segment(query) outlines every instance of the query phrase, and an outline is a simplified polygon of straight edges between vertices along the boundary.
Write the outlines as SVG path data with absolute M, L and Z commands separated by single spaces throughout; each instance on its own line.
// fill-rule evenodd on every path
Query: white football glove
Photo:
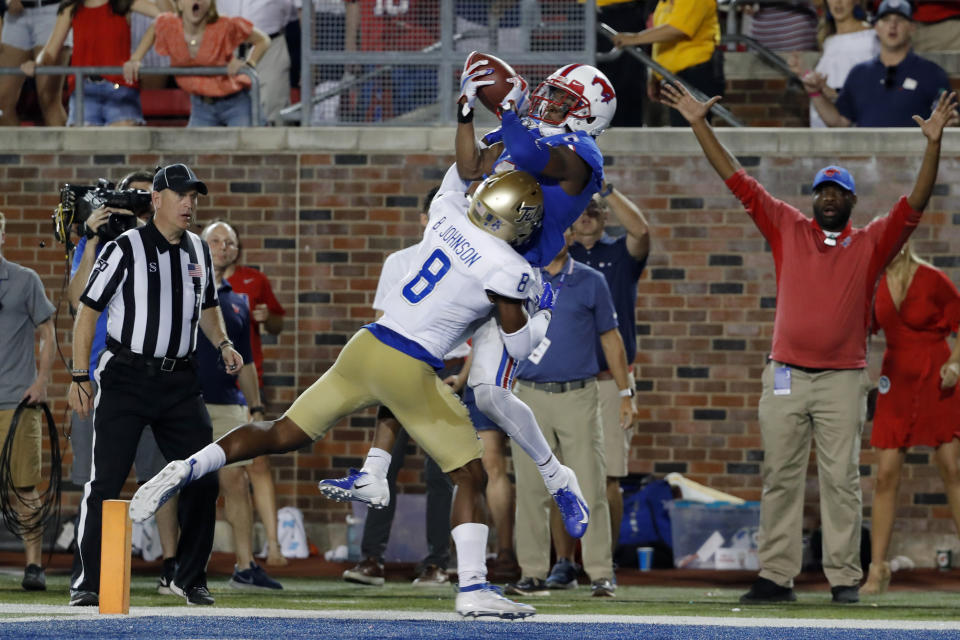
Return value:
M 460 94 L 458 98 L 458 103 L 462 104 L 462 112 L 465 117 L 474 107 L 479 87 L 495 84 L 495 80 L 482 80 L 482 78 L 494 72 L 494 68 L 480 69 L 490 62 L 486 59 L 480 59 L 467 66 L 466 63 L 462 72 L 460 82 Z
M 501 111 L 513 109 L 520 118 L 524 117 L 529 108 L 529 85 L 520 75 L 506 80 L 512 85 L 512 88 L 501 102 L 500 107 Z M 514 106 L 509 105 L 512 102 Z

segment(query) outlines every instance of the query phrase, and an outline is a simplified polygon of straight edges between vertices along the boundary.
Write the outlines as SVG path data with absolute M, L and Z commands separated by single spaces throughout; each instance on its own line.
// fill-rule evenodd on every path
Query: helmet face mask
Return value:
M 551 74 L 539 85 L 531 97 L 529 117 L 542 125 L 540 130 L 546 134 L 580 130 L 596 137 L 608 127 L 616 110 L 617 101 L 615 91 L 606 76 L 592 65 L 572 64 L 561 68 Z
M 474 225 L 514 246 L 521 245 L 534 234 L 541 225 L 543 214 L 543 197 L 541 187 L 531 175 L 521 171 L 510 171 L 496 174 L 486 179 L 473 195 L 468 212 L 468 218 Z

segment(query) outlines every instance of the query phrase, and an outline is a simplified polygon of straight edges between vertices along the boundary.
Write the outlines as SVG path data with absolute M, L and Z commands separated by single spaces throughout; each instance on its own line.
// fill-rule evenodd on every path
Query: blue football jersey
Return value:
M 530 134 L 536 139 L 538 144 L 552 147 L 567 146 L 579 155 L 588 165 L 592 171 L 591 178 L 580 194 L 571 197 L 560 186 L 557 180 L 540 175 L 535 176 L 542 187 L 544 199 L 544 213 L 542 229 L 520 250 L 525 259 L 534 267 L 545 267 L 565 245 L 563 234 L 585 209 L 592 196 L 600 190 L 603 182 L 603 157 L 593 138 L 582 131 L 578 131 L 540 137 L 538 129 L 531 129 Z M 509 154 L 505 149 L 494 164 L 494 173 L 516 168 Z M 502 141 L 502 130 L 498 128 L 483 137 L 484 144 L 491 145 Z

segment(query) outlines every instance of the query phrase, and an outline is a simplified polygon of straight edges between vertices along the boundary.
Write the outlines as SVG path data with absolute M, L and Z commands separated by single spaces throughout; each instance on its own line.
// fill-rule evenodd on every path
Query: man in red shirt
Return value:
M 274 336 L 283 330 L 285 311 L 275 297 L 267 276 L 255 268 L 238 264 L 240 242 L 235 230 L 226 222 L 218 222 L 228 228 L 233 240 L 227 243 L 226 251 L 232 255 L 229 266 L 225 267 L 224 274 L 234 292 L 247 295 L 253 321 L 251 325 L 251 348 L 263 399 L 263 356 L 261 338 L 261 327 Z M 253 491 L 253 499 L 259 516 L 264 525 L 268 544 L 267 565 L 286 565 L 287 561 L 280 552 L 277 534 L 277 514 L 275 490 L 268 456 L 259 456 L 246 468 Z
M 744 206 L 771 247 L 776 269 L 777 300 L 771 358 L 763 373 L 759 417 L 764 449 L 763 482 L 759 538 L 760 577 L 741 599 L 742 604 L 794 601 L 793 579 L 801 571 L 803 500 L 811 437 L 816 441 L 823 537 L 823 569 L 831 585 L 833 603 L 851 603 L 859 600 L 862 501 L 859 472 L 859 448 L 866 411 L 866 342 L 872 297 L 879 275 L 919 223 L 936 181 L 943 128 L 955 117 L 956 93 L 942 95 L 929 119 L 913 116 L 928 141 L 915 185 L 909 196 L 901 197 L 888 214 L 857 230 L 848 221 L 856 199 L 854 179 L 845 169 L 833 166 L 820 170 L 813 183 L 813 219 L 774 197 L 745 172 L 717 138 L 704 118 L 719 96 L 700 103 L 683 88 L 669 85 L 662 91 L 663 102 L 678 110 L 689 123 L 709 162 Z

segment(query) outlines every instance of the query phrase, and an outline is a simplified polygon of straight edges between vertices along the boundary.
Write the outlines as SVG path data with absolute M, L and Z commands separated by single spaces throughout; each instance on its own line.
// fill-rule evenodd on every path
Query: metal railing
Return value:
M 748 51 L 755 53 L 759 59 L 776 70 L 782 73 L 787 79 L 789 84 L 794 84 L 800 87 L 804 86 L 802 80 L 790 67 L 786 60 L 773 51 L 761 44 L 753 38 L 739 34 L 725 34 L 722 40 L 722 44 L 727 45 L 745 45 Z
M 301 103 L 288 107 L 281 112 L 281 118 L 290 121 L 300 120 L 300 126 L 310 126 L 314 105 L 341 94 L 353 87 L 388 73 L 398 65 L 423 65 L 437 69 L 438 100 L 444 100 L 453 93 L 455 72 L 460 70 L 464 57 L 454 50 L 454 44 L 466 37 L 489 34 L 489 29 L 455 34 L 455 11 L 454 0 L 441 0 L 438 24 L 441 39 L 418 51 L 370 51 L 314 50 L 307 44 L 314 41 L 315 9 L 312 2 L 303 2 L 301 20 L 301 88 Z M 570 59 L 591 64 L 595 63 L 596 35 L 596 0 L 586 0 L 577 6 L 583 17 L 583 22 L 549 23 L 542 20 L 540 3 L 535 0 L 520 0 L 522 41 L 529 43 L 534 32 L 541 29 L 551 32 L 575 31 L 583 33 L 582 48 L 557 51 L 535 51 L 527 50 L 508 53 L 510 65 L 548 65 L 561 62 L 554 57 L 561 53 Z M 312 97 L 315 70 L 323 65 L 376 65 L 376 68 L 355 77 L 342 80 L 334 86 Z M 431 124 L 455 125 L 455 109 L 440 109 L 439 117 L 431 120 Z M 342 122 L 349 125 L 375 123 Z
M 35 75 L 72 75 L 75 79 L 75 118 L 76 126 L 81 126 L 84 121 L 84 98 L 83 79 L 91 75 L 123 75 L 123 68 L 115 66 L 91 66 L 83 67 L 61 66 L 44 66 L 35 67 Z M 227 75 L 227 67 L 142 67 L 139 71 L 139 75 L 219 76 Z M 251 121 L 254 126 L 259 126 L 261 119 L 260 92 L 260 80 L 255 70 L 249 66 L 244 66 L 238 71 L 251 78 Z M 18 67 L 0 68 L 0 75 L 25 75 Z
M 620 55 L 631 55 L 651 70 L 655 71 L 671 83 L 684 86 L 697 100 L 706 101 L 709 97 L 695 87 L 687 83 L 658 63 L 646 52 L 635 46 L 630 46 L 622 49 L 618 55 L 615 50 L 597 57 L 603 60 L 614 59 Z M 710 111 L 734 127 L 744 127 L 743 123 L 739 120 L 727 109 L 719 104 L 714 104 Z M 618 32 L 605 23 L 598 23 L 597 29 L 612 41 Z

